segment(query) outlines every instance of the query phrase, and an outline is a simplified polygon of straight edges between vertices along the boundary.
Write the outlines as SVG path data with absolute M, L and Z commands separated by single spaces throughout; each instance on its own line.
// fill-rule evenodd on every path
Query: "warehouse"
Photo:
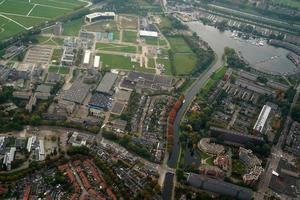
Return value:
M 264 105 L 255 124 L 253 128 L 256 131 L 260 133 L 263 133 L 265 126 L 267 120 L 271 111 L 271 107 L 266 105 Z
M 97 68 L 99 67 L 100 61 L 100 56 L 95 56 L 94 61 L 94 67 Z
M 158 32 L 154 31 L 148 31 L 143 30 L 139 31 L 140 38 L 141 37 L 158 37 Z
M 96 13 L 92 13 L 85 16 L 85 21 L 89 23 L 91 23 L 102 20 L 114 20 L 116 15 L 115 14 L 114 12 L 94 12 Z
M 76 80 L 78 81 L 74 82 L 72 86 L 66 91 L 65 92 L 63 96 L 63 99 L 69 101 L 74 102 L 80 104 L 82 104 L 84 100 L 89 92 L 90 86 L 81 82 L 82 81 Z
M 106 73 L 98 86 L 96 90 L 98 92 L 106 94 L 112 95 L 112 89 L 116 80 L 117 80 L 118 75 L 110 72 Z
M 94 93 L 96 94 L 93 94 L 90 100 L 88 106 L 89 104 L 89 108 L 93 109 L 102 110 L 104 109 L 105 110 L 110 108 L 111 106 L 112 101 L 111 98 L 110 98 L 103 94 L 99 93 Z
M 86 50 L 85 52 L 83 64 L 88 65 L 90 62 L 91 51 L 90 50 Z

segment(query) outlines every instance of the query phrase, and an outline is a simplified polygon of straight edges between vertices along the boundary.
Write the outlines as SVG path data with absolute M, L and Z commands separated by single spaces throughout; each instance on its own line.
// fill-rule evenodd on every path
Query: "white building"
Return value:
M 140 30 L 139 33 L 140 37 L 158 37 L 158 32 L 154 31 L 150 31 Z
M 45 153 L 44 144 L 44 140 L 39 140 L 38 156 L 38 160 L 41 161 L 45 160 Z
M 32 145 L 34 144 L 36 140 L 36 136 L 32 136 L 28 138 L 27 147 L 26 148 L 28 152 L 31 152 Z
M 100 63 L 100 56 L 95 56 L 94 61 L 94 67 L 97 68 L 99 67 Z
M 114 20 L 116 15 L 114 12 L 94 12 L 96 13 L 92 13 L 85 16 L 85 21 L 89 23 L 92 23 L 97 21 L 106 20 Z
M 86 50 L 85 52 L 83 64 L 88 65 L 90 62 L 91 51 L 90 50 Z
M 253 128 L 254 130 L 258 132 L 263 133 L 265 126 L 266 123 L 268 118 L 271 111 L 271 107 L 267 105 L 264 105 L 255 124 Z
M 4 156 L 3 163 L 6 167 L 8 169 L 6 170 L 11 170 L 11 164 L 14 159 L 16 149 L 15 147 L 11 147 L 9 152 L 6 152 Z

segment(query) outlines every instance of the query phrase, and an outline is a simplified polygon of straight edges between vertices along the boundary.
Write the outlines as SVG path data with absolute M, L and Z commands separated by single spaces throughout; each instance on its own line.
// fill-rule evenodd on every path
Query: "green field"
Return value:
M 146 37 L 145 39 L 144 37 L 146 44 L 151 45 L 158 45 L 163 46 L 167 44 L 167 42 L 163 39 L 152 37 Z
M 78 19 L 66 22 L 63 26 L 63 35 L 72 36 L 78 36 L 80 30 L 83 23 L 83 19 L 81 18 Z
M 191 49 L 187 44 L 182 37 L 169 37 L 167 38 L 170 43 L 172 50 L 176 53 L 193 53 Z
M 299 11 L 300 9 L 300 1 L 298 0 L 271 0 L 274 2 L 284 6 L 287 6 L 298 9 Z
M 63 49 L 54 49 L 52 54 L 51 61 L 56 61 L 57 64 L 60 60 L 61 60 L 63 52 Z
M 153 58 L 148 58 L 148 68 L 155 68 L 155 62 Z
M 62 16 L 73 12 L 77 9 L 87 4 L 76 0 L 64 0 L 63 2 L 58 0 L 33 0 L 29 1 L 23 0 L 0 0 L 0 40 L 10 37 L 23 31 L 29 30 L 32 27 L 38 25 L 47 21 L 50 21 Z
M 137 38 L 137 32 L 135 31 L 123 31 L 123 42 L 136 43 L 137 41 L 136 42 Z
M 137 49 L 136 46 L 128 45 L 119 44 L 107 43 L 97 43 L 96 45 L 96 49 L 101 50 L 108 51 L 121 52 L 132 53 L 136 53 Z
M 48 70 L 49 73 L 55 73 L 64 75 L 69 73 L 69 69 L 70 71 L 69 67 L 57 66 L 50 66 Z
M 136 62 L 131 62 L 131 60 L 130 58 L 125 56 L 117 55 L 106 54 L 100 53 L 101 60 L 103 64 L 102 67 L 106 68 L 107 69 L 113 69 L 132 70 L 146 72 L 153 73 L 156 71 L 153 69 L 147 69 L 143 67 L 140 67 L 140 64 Z
M 88 25 L 84 27 L 87 31 L 94 32 L 113 32 L 118 30 L 118 27 L 116 22 L 114 21 L 101 21 L 99 22 L 98 22 Z
M 156 59 L 157 64 L 163 64 L 165 68 L 165 71 L 163 73 L 167 75 L 172 75 L 170 62 L 169 59 L 158 58 L 157 61 Z
M 120 19 L 121 28 L 124 29 L 132 29 L 136 30 L 138 25 L 138 18 L 137 16 L 124 15 L 120 16 L 121 20 Z
M 59 38 L 51 38 L 50 40 L 50 37 L 41 36 L 37 36 L 36 38 L 38 42 L 38 44 L 43 45 L 49 45 L 62 46 L 64 41 L 63 39 Z
M 120 31 L 114 31 L 113 34 L 113 39 L 116 40 L 120 40 Z

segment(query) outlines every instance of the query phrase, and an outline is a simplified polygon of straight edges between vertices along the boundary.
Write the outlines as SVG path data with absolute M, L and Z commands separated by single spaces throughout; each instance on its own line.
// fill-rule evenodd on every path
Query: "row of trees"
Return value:
M 167 138 L 167 149 L 170 153 L 171 152 L 173 144 L 174 126 L 173 128 L 175 120 L 177 113 L 181 107 L 183 103 L 184 99 L 184 97 L 182 94 L 177 100 L 173 106 L 170 112 L 169 113 L 168 121 Z

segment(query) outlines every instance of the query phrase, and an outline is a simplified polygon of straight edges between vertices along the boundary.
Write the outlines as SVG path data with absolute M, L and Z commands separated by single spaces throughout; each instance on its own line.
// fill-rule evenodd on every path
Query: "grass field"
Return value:
M 53 20 L 64 15 L 71 13 L 75 10 L 87 4 L 77 0 L 66 0 L 62 1 L 56 0 L 33 0 L 29 1 L 23 0 L 0 0 L 0 40 L 11 37 L 12 36 L 23 31 L 28 30 L 32 27 L 47 21 Z
M 48 70 L 48 72 L 53 73 L 61 74 L 63 75 L 68 74 L 70 69 L 68 68 L 70 67 L 56 66 L 50 66 Z
M 148 68 L 155 68 L 155 62 L 153 58 L 149 58 L 148 61 Z
M 132 53 L 136 53 L 137 49 L 135 46 L 127 45 L 118 44 L 108 43 L 97 43 L 96 46 L 97 49 L 100 50 L 108 51 L 121 52 Z
M 50 39 L 52 40 L 48 40 L 51 38 L 47 37 L 41 36 L 37 36 L 36 38 L 38 42 L 38 44 L 43 45 L 51 45 L 62 46 L 64 41 L 64 40 L 60 38 L 52 38 Z
M 107 69 L 114 69 L 131 70 L 146 72 L 153 73 L 156 71 L 153 69 L 147 69 L 143 67 L 140 67 L 140 64 L 136 62 L 131 62 L 131 59 L 128 57 L 123 56 L 119 55 L 115 55 L 107 54 L 100 53 L 101 60 L 103 63 L 103 65 L 102 66 Z
M 299 11 L 300 9 L 300 1 L 298 0 L 272 0 L 272 1 L 281 5 L 287 6 L 298 9 Z
M 114 21 L 101 21 L 99 22 L 98 22 L 85 26 L 85 28 L 87 31 L 94 32 L 113 32 L 118 30 L 118 27 L 116 22 Z
M 120 31 L 114 31 L 113 34 L 113 39 L 116 40 L 120 40 Z
M 143 38 L 145 39 L 145 43 L 149 45 L 158 45 L 163 46 L 167 44 L 167 42 L 163 39 L 151 37 L 145 37 L 147 38 Z
M 164 74 L 168 75 L 172 75 L 170 62 L 169 59 L 158 58 L 157 61 L 156 59 L 157 64 L 163 64 L 165 68 Z
M 63 26 L 63 35 L 72 36 L 78 36 L 80 29 L 83 23 L 83 19 L 81 18 L 78 19 L 66 22 Z
M 123 42 L 136 43 L 137 41 L 136 42 L 137 38 L 137 32 L 135 31 L 123 31 Z
M 170 43 L 172 50 L 176 53 L 193 53 L 191 49 L 187 44 L 182 37 L 169 37 L 167 38 Z
M 136 30 L 138 25 L 138 17 L 136 16 L 122 15 L 120 16 L 121 28 L 124 29 L 132 29 Z
M 63 49 L 54 49 L 53 53 L 52 54 L 51 60 L 54 61 L 55 60 L 57 64 L 60 60 L 61 60 L 63 52 Z

